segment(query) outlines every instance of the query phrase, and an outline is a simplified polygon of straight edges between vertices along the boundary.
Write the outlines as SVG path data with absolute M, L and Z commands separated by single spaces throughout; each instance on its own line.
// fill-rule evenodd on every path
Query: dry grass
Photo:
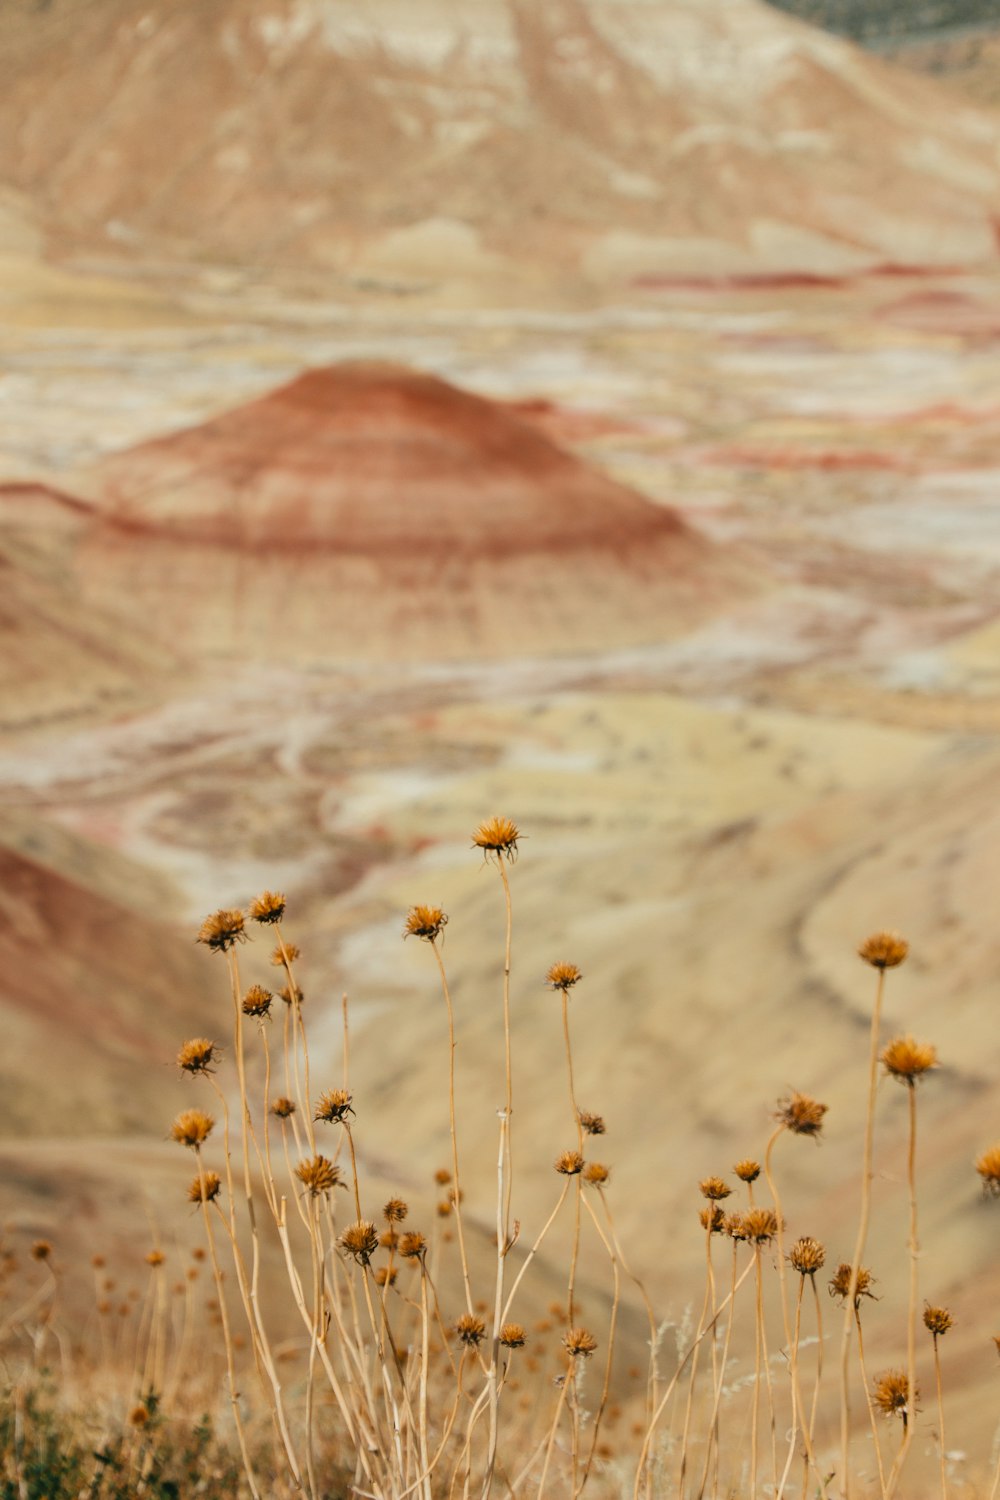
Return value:
M 591 1154 L 605 1122 L 578 1107 L 573 1074 L 571 991 L 586 979 L 570 961 L 553 962 L 546 979 L 561 1005 L 566 1108 L 566 1149 L 553 1153 L 552 1209 L 528 1245 L 518 1216 L 510 1137 L 531 1127 L 530 1106 L 519 1097 L 509 1021 L 519 829 L 507 818 L 491 818 L 475 831 L 472 845 L 495 870 L 506 925 L 496 1006 L 502 1020 L 505 1093 L 498 1115 L 492 1267 L 471 1255 L 461 1171 L 461 1121 L 455 1108 L 456 1030 L 442 942 L 447 916 L 438 906 L 412 906 L 401 932 L 426 944 L 448 1021 L 448 1053 L 441 1061 L 450 1165 L 437 1171 L 438 1210 L 418 1225 L 400 1195 L 377 1203 L 359 1168 L 365 1101 L 352 1095 L 347 1000 L 340 1077 L 313 1085 L 297 947 L 284 933 L 285 897 L 266 891 L 244 912 L 223 909 L 205 920 L 198 939 L 226 965 L 231 1007 L 231 1040 L 179 1039 L 178 1065 L 212 1108 L 189 1107 L 166 1127 L 196 1167 L 186 1196 L 203 1223 L 205 1245 L 181 1281 L 170 1285 L 162 1251 L 148 1253 L 149 1283 L 137 1321 L 114 1328 L 109 1269 L 95 1263 L 95 1325 L 85 1357 L 74 1358 L 58 1325 L 59 1263 L 48 1243 L 36 1243 L 27 1269 L 4 1262 L 1 1340 L 8 1391 L 0 1498 L 248 1493 L 252 1498 L 348 1494 L 391 1500 L 509 1496 L 712 1496 L 895 1496 L 903 1482 L 916 1430 L 938 1447 L 943 1500 L 950 1491 L 943 1437 L 948 1398 L 937 1350 L 952 1321 L 946 1308 L 927 1306 L 922 1323 L 933 1344 L 936 1397 L 933 1418 L 921 1411 L 915 1379 L 919 1312 L 917 1086 L 937 1061 L 934 1048 L 904 1036 L 880 1049 L 879 1021 L 888 972 L 907 957 L 897 934 L 873 934 L 858 952 L 876 971 L 868 1065 L 869 1102 L 852 1260 L 839 1263 L 826 1285 L 843 1306 L 839 1377 L 824 1357 L 824 1246 L 806 1234 L 786 1248 L 780 1159 L 822 1136 L 826 1105 L 797 1091 L 778 1101 L 760 1162 L 750 1157 L 701 1182 L 690 1230 L 704 1234 L 705 1274 L 698 1311 L 668 1354 L 661 1324 L 616 1232 L 609 1167 Z M 908 1109 L 909 1254 L 904 1368 L 871 1366 L 862 1315 L 874 1281 L 863 1261 L 872 1197 L 878 1061 L 906 1090 Z M 560 1218 L 567 1224 L 564 1293 L 547 1318 L 531 1324 L 528 1290 Z M 284 982 L 279 997 L 240 978 L 240 947 L 260 931 Z M 641 1303 L 648 1322 L 647 1370 L 623 1371 L 625 1301 Z M 202 1273 L 211 1273 L 215 1300 L 206 1326 L 190 1290 Z M 976 1164 L 987 1191 L 1000 1182 L 1000 1147 Z M 284 1289 L 261 1276 L 268 1247 L 280 1246 Z M 752 1376 L 737 1377 L 733 1349 L 741 1338 L 749 1345 Z M 535 1354 L 542 1332 L 554 1334 L 554 1370 Z M 298 1331 L 290 1339 L 276 1331 L 290 1315 Z

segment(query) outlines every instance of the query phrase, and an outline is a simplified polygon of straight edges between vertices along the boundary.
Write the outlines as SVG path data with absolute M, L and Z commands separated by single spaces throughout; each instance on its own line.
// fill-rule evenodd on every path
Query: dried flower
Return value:
M 226 952 L 234 946 L 236 942 L 245 940 L 244 917 L 240 910 L 222 910 L 216 912 L 204 920 L 197 936 L 197 941 L 206 945 L 214 951 Z
M 880 1059 L 888 1074 L 911 1086 L 926 1072 L 937 1066 L 937 1054 L 934 1045 L 917 1043 L 911 1035 L 893 1039 L 884 1049 Z
M 392 1286 L 396 1282 L 397 1276 L 397 1269 L 394 1267 L 384 1266 L 376 1269 L 375 1274 L 375 1278 L 376 1284 L 380 1287 Z
M 46 1261 L 51 1257 L 53 1247 L 49 1241 L 42 1239 L 34 1242 L 31 1247 L 30 1251 L 31 1257 L 35 1260 L 41 1262 Z
M 153 1268 L 157 1268 L 165 1262 L 165 1254 L 160 1250 L 155 1248 L 146 1253 L 145 1262 Z
M 827 1106 L 804 1094 L 795 1091 L 789 1097 L 779 1100 L 775 1117 L 792 1133 L 817 1137 L 822 1128 L 823 1117 L 827 1111 Z
M 317 1102 L 314 1119 L 331 1123 L 344 1122 L 348 1114 L 354 1114 L 351 1094 L 341 1089 L 333 1089 L 322 1094 Z
M 273 994 L 263 986 L 256 984 L 248 989 L 242 1001 L 242 1011 L 247 1016 L 259 1018 L 268 1014 L 273 998 Z
M 388 1223 L 401 1223 L 406 1219 L 408 1212 L 408 1206 L 404 1200 L 397 1198 L 390 1198 L 383 1207 L 383 1216 Z
M 150 1413 L 147 1407 L 143 1404 L 137 1404 L 129 1413 L 129 1421 L 130 1425 L 140 1428 L 148 1424 L 150 1417 Z
M 724 1232 L 726 1215 L 718 1203 L 713 1202 L 699 1211 L 699 1221 L 705 1230 L 713 1234 Z
M 459 1317 L 454 1326 L 454 1331 L 466 1346 L 475 1347 L 481 1342 L 485 1334 L 485 1326 L 483 1318 L 467 1313 Z
M 192 1074 L 202 1073 L 207 1074 L 213 1071 L 212 1065 L 217 1059 L 218 1044 L 206 1038 L 195 1038 L 183 1044 L 177 1055 L 177 1064 L 180 1069 Z
M 436 1170 L 434 1176 L 434 1180 L 439 1186 L 443 1186 L 451 1182 L 451 1173 L 449 1169 L 443 1167 Z
M 583 1171 L 583 1180 L 591 1185 L 600 1187 L 608 1183 L 610 1176 L 610 1170 L 608 1166 L 600 1162 L 595 1161 L 586 1164 Z
M 421 1259 L 426 1251 L 426 1240 L 423 1234 L 417 1231 L 412 1231 L 403 1234 L 399 1239 L 398 1250 L 401 1257 L 407 1259 Z
M 547 972 L 546 979 L 548 986 L 555 990 L 565 993 L 579 982 L 583 975 L 575 964 L 563 962 L 553 964 Z
M 341 1177 L 340 1169 L 323 1155 L 317 1155 L 312 1158 L 300 1161 L 295 1169 L 296 1175 L 313 1198 L 330 1191 L 340 1183 Z
M 438 1217 L 445 1218 L 449 1217 L 452 1212 L 453 1205 L 450 1199 L 439 1200 L 436 1206 L 436 1212 Z
M 289 942 L 278 942 L 272 951 L 270 958 L 271 964 L 276 967 L 281 967 L 296 961 L 301 955 L 301 951 L 296 944 Z
M 524 1327 L 518 1323 L 512 1322 L 504 1324 L 501 1328 L 498 1341 L 507 1348 L 522 1348 L 526 1341 L 526 1333 Z
M 213 1171 L 205 1171 L 203 1175 L 194 1177 L 188 1188 L 188 1198 L 191 1203 L 212 1202 L 220 1195 L 222 1185 L 220 1176 Z
M 700 1191 L 705 1198 L 715 1201 L 722 1201 L 731 1194 L 731 1190 L 721 1178 L 713 1176 L 702 1180 L 699 1184 Z
M 498 861 L 505 856 L 510 862 L 516 858 L 518 841 L 521 836 L 516 824 L 508 818 L 496 816 L 484 822 L 479 826 L 473 836 L 473 846 L 482 849 L 487 858 L 491 853 Z
M 295 1102 L 285 1096 L 280 1096 L 275 1099 L 271 1105 L 271 1112 L 277 1117 L 281 1119 L 287 1119 L 295 1112 L 296 1108 Z
M 360 1220 L 346 1229 L 339 1237 L 338 1243 L 344 1252 L 351 1255 L 359 1264 L 367 1265 L 371 1256 L 378 1248 L 378 1230 L 373 1222 Z
M 416 905 L 410 908 L 404 925 L 403 938 L 414 936 L 432 942 L 440 935 L 442 928 L 448 923 L 448 917 L 440 907 L 424 905 Z
M 801 1237 L 792 1246 L 787 1257 L 793 1268 L 803 1276 L 813 1276 L 825 1264 L 825 1250 L 821 1243 L 812 1237 Z
M 994 1145 L 982 1154 L 976 1161 L 976 1169 L 982 1178 L 984 1195 L 1000 1196 L 1000 1145 Z
M 399 1240 L 399 1235 L 390 1225 L 390 1228 L 383 1232 L 380 1237 L 380 1247 L 394 1252 L 398 1246 Z
M 587 1135 L 603 1135 L 606 1130 L 605 1122 L 602 1116 L 585 1111 L 579 1111 L 579 1118 L 580 1126 Z
M 953 1326 L 953 1320 L 947 1309 L 925 1304 L 923 1319 L 925 1325 L 935 1338 L 942 1336 Z
M 761 1168 L 759 1163 L 752 1159 L 744 1159 L 734 1165 L 734 1174 L 747 1184 L 753 1183 L 760 1176 Z
M 748 1209 L 742 1216 L 742 1221 L 745 1239 L 757 1244 L 765 1243 L 774 1238 L 778 1231 L 778 1219 L 773 1209 L 759 1207 Z
M 743 1215 L 737 1211 L 724 1216 L 723 1232 L 735 1241 L 745 1241 L 748 1237 L 744 1226 Z
M 878 1376 L 873 1383 L 873 1395 L 875 1403 L 885 1416 L 902 1415 L 905 1425 L 908 1416 L 909 1386 L 907 1373 L 903 1370 L 889 1370 Z M 919 1397 L 919 1391 L 914 1389 L 914 1403 Z
M 296 985 L 286 984 L 278 993 L 280 998 L 285 1004 L 290 1006 L 294 1003 L 301 1004 L 304 999 L 304 993 L 300 986 Z
M 852 1274 L 852 1263 L 841 1262 L 827 1286 L 831 1296 L 845 1302 L 849 1294 Z M 859 1266 L 857 1276 L 855 1299 L 855 1308 L 859 1308 L 862 1296 L 874 1300 L 874 1294 L 871 1289 L 875 1280 L 867 1268 Z
M 588 1330 L 582 1327 L 572 1327 L 567 1332 L 562 1341 L 567 1352 L 572 1358 L 583 1357 L 590 1357 L 598 1346 L 595 1338 Z
M 286 907 L 286 899 L 284 894 L 265 891 L 250 903 L 248 912 L 251 919 L 263 925 L 275 924 L 281 921 Z
M 574 1151 L 565 1151 L 557 1158 L 554 1165 L 557 1172 L 570 1176 L 580 1173 L 584 1165 L 584 1159 L 581 1153 Z
M 879 931 L 866 938 L 858 947 L 858 955 L 867 963 L 882 970 L 900 965 L 907 957 L 909 946 L 907 941 L 894 931 Z
M 179 1114 L 175 1119 L 171 1128 L 171 1135 L 174 1141 L 191 1148 L 198 1148 L 205 1142 L 214 1125 L 214 1119 L 200 1109 L 190 1109 Z

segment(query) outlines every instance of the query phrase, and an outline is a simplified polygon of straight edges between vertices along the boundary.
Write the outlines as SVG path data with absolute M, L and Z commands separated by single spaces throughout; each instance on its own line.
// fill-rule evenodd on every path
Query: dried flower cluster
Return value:
M 182 1112 L 175 1119 L 171 1128 L 171 1135 L 173 1140 L 190 1148 L 199 1148 L 207 1138 L 214 1125 L 214 1119 L 200 1109 L 191 1109 Z
M 567 992 L 581 980 L 583 974 L 575 964 L 564 962 L 552 964 L 546 975 L 546 981 L 549 987 L 557 991 Z
M 779 1100 L 775 1117 L 792 1133 L 816 1137 L 822 1129 L 823 1118 L 828 1107 L 807 1095 L 794 1091 L 790 1096 Z
M 516 824 L 507 817 L 495 816 L 481 823 L 473 835 L 473 846 L 481 849 L 486 857 L 492 855 L 498 860 L 505 858 L 510 862 L 516 858 L 518 842 L 521 835 Z
M 330 1191 L 341 1183 L 340 1169 L 324 1156 L 319 1154 L 311 1158 L 300 1161 L 295 1168 L 296 1175 L 313 1198 L 317 1197 Z
M 416 905 L 410 908 L 405 922 L 403 937 L 414 936 L 432 942 L 437 938 L 448 921 L 448 917 L 440 907 L 424 905 Z
M 908 942 L 895 931 L 879 931 L 866 938 L 858 947 L 858 955 L 868 964 L 882 970 L 900 965 L 906 959 L 909 949 Z
M 226 952 L 234 946 L 237 941 L 244 941 L 246 937 L 243 912 L 235 909 L 221 909 L 205 919 L 201 926 L 196 940 L 204 944 L 214 951 Z

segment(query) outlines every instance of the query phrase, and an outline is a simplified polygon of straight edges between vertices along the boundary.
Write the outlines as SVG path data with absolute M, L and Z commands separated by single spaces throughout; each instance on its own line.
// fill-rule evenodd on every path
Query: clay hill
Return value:
M 506 406 L 462 391 L 439 379 L 385 363 L 348 363 L 311 372 L 260 399 L 187 431 L 145 443 L 105 461 L 89 478 L 88 491 L 101 519 L 87 531 L 75 567 L 85 595 L 139 616 L 175 649 L 302 660 L 411 659 L 595 650 L 656 641 L 686 628 L 748 584 L 748 569 L 689 528 L 676 514 L 611 481 L 562 449 Z
M 333 268 L 354 277 L 399 278 L 429 285 L 460 275 L 491 276 L 520 264 L 615 282 L 642 275 L 841 270 L 884 262 L 929 266 L 995 259 L 999 122 L 935 86 L 754 0 L 478 0 L 408 6 L 385 0 L 158 0 L 137 10 L 130 0 L 7 0 L 0 23 L 5 85 L 0 94 L 0 183 L 24 194 L 38 215 L 51 255 L 84 250 L 143 259 L 205 259 L 284 269 Z

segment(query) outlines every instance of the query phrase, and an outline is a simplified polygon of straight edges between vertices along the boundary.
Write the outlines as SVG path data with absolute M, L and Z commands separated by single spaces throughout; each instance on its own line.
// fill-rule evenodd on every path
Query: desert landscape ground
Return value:
M 169 1122 L 194 1096 L 172 1061 L 183 1039 L 228 1028 L 225 962 L 193 944 L 203 917 L 270 889 L 286 892 L 318 1087 L 340 1080 L 343 994 L 349 996 L 357 1140 L 373 1198 L 399 1192 L 433 1218 L 435 1168 L 448 1161 L 444 1017 L 431 956 L 401 933 L 413 903 L 441 905 L 457 1023 L 465 1212 L 477 1265 L 488 1275 L 501 1066 L 502 898 L 471 836 L 494 813 L 515 818 L 524 838 L 513 867 L 516 1211 L 529 1244 L 554 1201 L 552 1158 L 568 1146 L 559 1005 L 544 983 L 550 964 L 571 959 L 585 974 L 572 999 L 577 1098 L 606 1117 L 616 1222 L 663 1318 L 682 1325 L 701 1293 L 700 1180 L 764 1149 L 777 1099 L 799 1088 L 829 1105 L 822 1143 L 781 1147 L 789 1235 L 816 1234 L 836 1263 L 854 1248 L 872 974 L 855 953 L 869 931 L 898 928 L 912 952 L 888 983 L 886 1029 L 936 1043 L 942 1067 L 920 1087 L 921 1294 L 955 1316 L 942 1352 L 954 1492 L 988 1493 L 1000 1374 L 996 1204 L 983 1196 L 973 1161 L 1000 1133 L 992 1015 L 1000 966 L 994 911 L 1000 824 L 1000 397 L 1000 117 L 990 96 L 991 49 L 888 62 L 756 4 L 477 5 L 471 32 L 445 7 L 244 5 L 83 7 L 11 5 L 0 148 L 4 373 L 0 385 L 0 765 L 5 1125 L 0 1203 L 6 1247 L 50 1240 L 77 1321 L 93 1303 L 91 1256 L 116 1263 L 119 1286 L 143 1287 L 150 1243 L 179 1259 L 200 1240 Z M 870 1261 L 882 1291 L 866 1315 L 873 1365 L 905 1358 L 906 1098 L 890 1078 L 880 1087 Z M 526 1306 L 544 1319 L 567 1248 L 555 1233 Z M 624 1293 L 622 1362 L 645 1359 L 642 1305 Z M 937 1472 L 930 1399 L 910 1463 L 919 1487 Z M 328 139 L 347 140 L 329 200 L 318 193 Z M 581 1276 L 585 1309 L 607 1314 L 607 1280 Z M 248 980 L 269 983 L 265 944 L 240 958 Z M 89 123 L 74 134 L 56 83 Z M 932 1391 L 931 1349 L 920 1347 L 920 1387 Z M 199 68 L 176 96 L 195 35 Z

